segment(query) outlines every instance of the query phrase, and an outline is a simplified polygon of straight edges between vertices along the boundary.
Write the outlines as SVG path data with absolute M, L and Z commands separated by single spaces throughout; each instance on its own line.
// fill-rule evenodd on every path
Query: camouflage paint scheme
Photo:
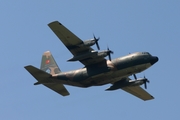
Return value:
M 58 74 L 53 74 L 58 70 L 57 66 L 50 66 L 49 68 L 55 81 L 58 82 L 65 84 L 70 85 L 81 87 L 86 87 L 93 86 L 102 85 L 110 83 L 113 83 L 118 81 L 122 78 L 129 76 L 133 74 L 141 72 L 146 69 L 150 67 L 152 64 L 151 59 L 153 59 L 153 57 L 149 55 L 140 53 L 135 53 L 119 58 L 115 59 L 111 61 L 107 60 L 106 63 L 98 64 L 95 66 L 91 66 L 76 70 L 69 71 L 67 72 L 62 72 Z M 51 56 L 46 58 L 48 60 L 52 55 Z M 44 53 L 47 54 L 45 53 L 49 54 L 49 52 Z
M 84 87 L 84 88 L 92 86 L 98 86 L 108 84 L 110 83 L 113 84 L 108 90 L 112 90 L 121 89 L 126 91 L 144 100 L 149 100 L 155 98 L 142 89 L 139 85 L 144 84 L 144 79 L 140 80 L 131 80 L 127 77 L 129 76 L 143 71 L 150 67 L 158 61 L 158 57 L 152 55 L 147 52 L 138 52 L 134 53 L 121 57 L 111 60 L 107 60 L 103 57 L 107 57 L 108 50 L 101 51 L 97 51 L 93 50 L 90 46 L 95 44 L 93 42 L 91 45 L 92 39 L 86 42 L 84 42 L 76 36 L 70 31 L 57 21 L 56 21 L 49 24 L 49 26 L 52 30 L 74 56 L 69 61 L 75 61 L 79 60 L 86 67 L 79 69 L 66 72 L 62 72 L 55 61 L 50 51 L 46 51 L 43 55 L 40 69 L 34 67 L 30 65 L 24 67 L 31 75 L 35 77 L 38 81 L 35 85 L 42 84 L 60 94 L 64 96 L 69 95 L 69 93 L 63 85 L 63 84 L 68 85 L 80 87 Z

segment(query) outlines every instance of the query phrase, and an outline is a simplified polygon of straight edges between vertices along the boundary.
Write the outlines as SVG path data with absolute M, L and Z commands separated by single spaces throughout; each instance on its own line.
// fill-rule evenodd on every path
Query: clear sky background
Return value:
M 58 0 L 51 1 L 35 0 L 27 0 L 29 1 L 19 0 L 13 1 L 0 1 L 0 51 L 1 55 L 0 70 L 0 120 L 53 120 L 57 119 L 66 120 L 110 120 L 114 119 L 129 120 L 179 120 L 180 118 L 180 81 L 179 77 L 180 59 L 180 1 L 178 0 L 115 0 L 111 1 L 97 0 L 90 1 L 86 0 L 72 0 L 67 2 Z M 96 87 L 82 88 L 66 86 L 71 95 L 66 97 L 63 97 L 42 85 L 36 86 L 33 85 L 36 81 L 23 67 L 30 64 L 39 67 L 41 61 L 41 57 L 44 51 L 50 50 L 62 71 L 67 71 L 84 67 L 78 62 L 66 62 L 72 55 L 46 24 L 56 20 L 63 24 L 83 40 L 89 39 L 93 37 L 93 32 L 96 36 L 101 38 L 99 42 L 101 50 L 106 49 L 108 45 L 114 52 L 112 58 L 120 57 L 138 51 L 147 51 L 159 57 L 159 62 L 144 72 L 136 75 L 140 77 L 146 76 L 150 81 L 147 91 L 153 95 L 156 99 L 149 101 L 143 101 L 121 90 L 111 91 L 103 91 L 111 85 Z M 95 45 L 93 49 L 97 49 Z

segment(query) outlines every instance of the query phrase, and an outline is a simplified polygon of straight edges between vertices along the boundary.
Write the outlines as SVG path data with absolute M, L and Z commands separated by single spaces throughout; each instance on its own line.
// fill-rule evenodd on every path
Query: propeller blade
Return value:
M 99 41 L 95 41 L 96 45 L 98 49 L 99 51 L 100 49 L 98 42 Z
M 96 38 L 94 34 L 93 35 L 95 42 L 96 45 L 98 49 L 99 51 L 100 49 L 98 42 L 100 38 L 101 37 Z
M 111 60 L 111 54 L 115 53 L 114 52 L 110 50 L 108 46 L 107 47 L 107 54 L 109 58 L 110 62 Z
M 108 54 L 109 58 L 110 62 L 111 60 L 111 54 Z
M 151 81 L 147 80 L 148 83 L 151 83 L 149 82 Z
M 147 79 L 146 78 L 145 76 L 144 79 L 145 77 L 144 84 L 145 89 L 147 89 L 147 81 L 148 83 L 151 82 Z
M 107 52 L 110 62 L 111 60 L 111 54 L 115 53 L 108 48 L 110 47 L 107 47 Z
M 133 74 L 133 75 L 135 79 L 136 81 L 137 79 L 137 78 L 135 74 Z
M 114 54 L 114 52 L 110 50 L 108 46 L 107 45 L 107 49 L 108 53 L 113 54 Z
M 146 80 L 145 74 L 144 77 Z
M 114 52 L 110 50 L 110 53 L 113 54 L 114 54 Z
M 145 76 L 144 74 L 144 79 L 146 79 L 146 82 L 150 83 L 150 82 Z
M 144 85 L 145 89 L 147 89 L 147 84 L 145 80 Z

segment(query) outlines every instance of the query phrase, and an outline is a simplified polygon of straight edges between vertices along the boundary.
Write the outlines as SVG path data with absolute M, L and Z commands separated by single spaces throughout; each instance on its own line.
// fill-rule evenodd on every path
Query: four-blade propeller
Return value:
M 100 49 L 98 42 L 100 38 L 101 37 L 96 38 L 94 34 L 93 35 L 95 42 L 96 45 L 98 49 L 99 51 Z
M 150 82 L 144 75 L 144 79 L 142 80 L 144 85 L 145 89 L 147 89 L 147 82 L 150 83 Z M 135 80 L 137 80 L 137 78 L 135 74 L 133 74 Z
M 107 47 L 107 54 L 109 58 L 110 62 L 111 60 L 111 54 L 115 53 L 108 48 L 110 47 Z
M 99 46 L 98 42 L 100 38 L 99 36 L 97 39 L 93 33 L 94 40 L 96 45 L 98 49 L 99 50 L 100 50 L 100 46 Z M 110 62 L 111 60 L 111 54 L 115 53 L 108 48 L 110 47 L 107 47 L 107 54 L 109 58 Z
M 150 82 L 144 75 L 144 81 L 143 79 L 144 82 L 144 86 L 146 90 L 147 88 L 147 82 L 150 83 Z

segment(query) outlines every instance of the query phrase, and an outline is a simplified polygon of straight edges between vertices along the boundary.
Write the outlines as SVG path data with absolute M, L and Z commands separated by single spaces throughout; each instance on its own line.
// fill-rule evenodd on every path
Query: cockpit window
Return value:
M 148 55 L 152 55 L 148 52 L 142 52 L 142 54 Z

